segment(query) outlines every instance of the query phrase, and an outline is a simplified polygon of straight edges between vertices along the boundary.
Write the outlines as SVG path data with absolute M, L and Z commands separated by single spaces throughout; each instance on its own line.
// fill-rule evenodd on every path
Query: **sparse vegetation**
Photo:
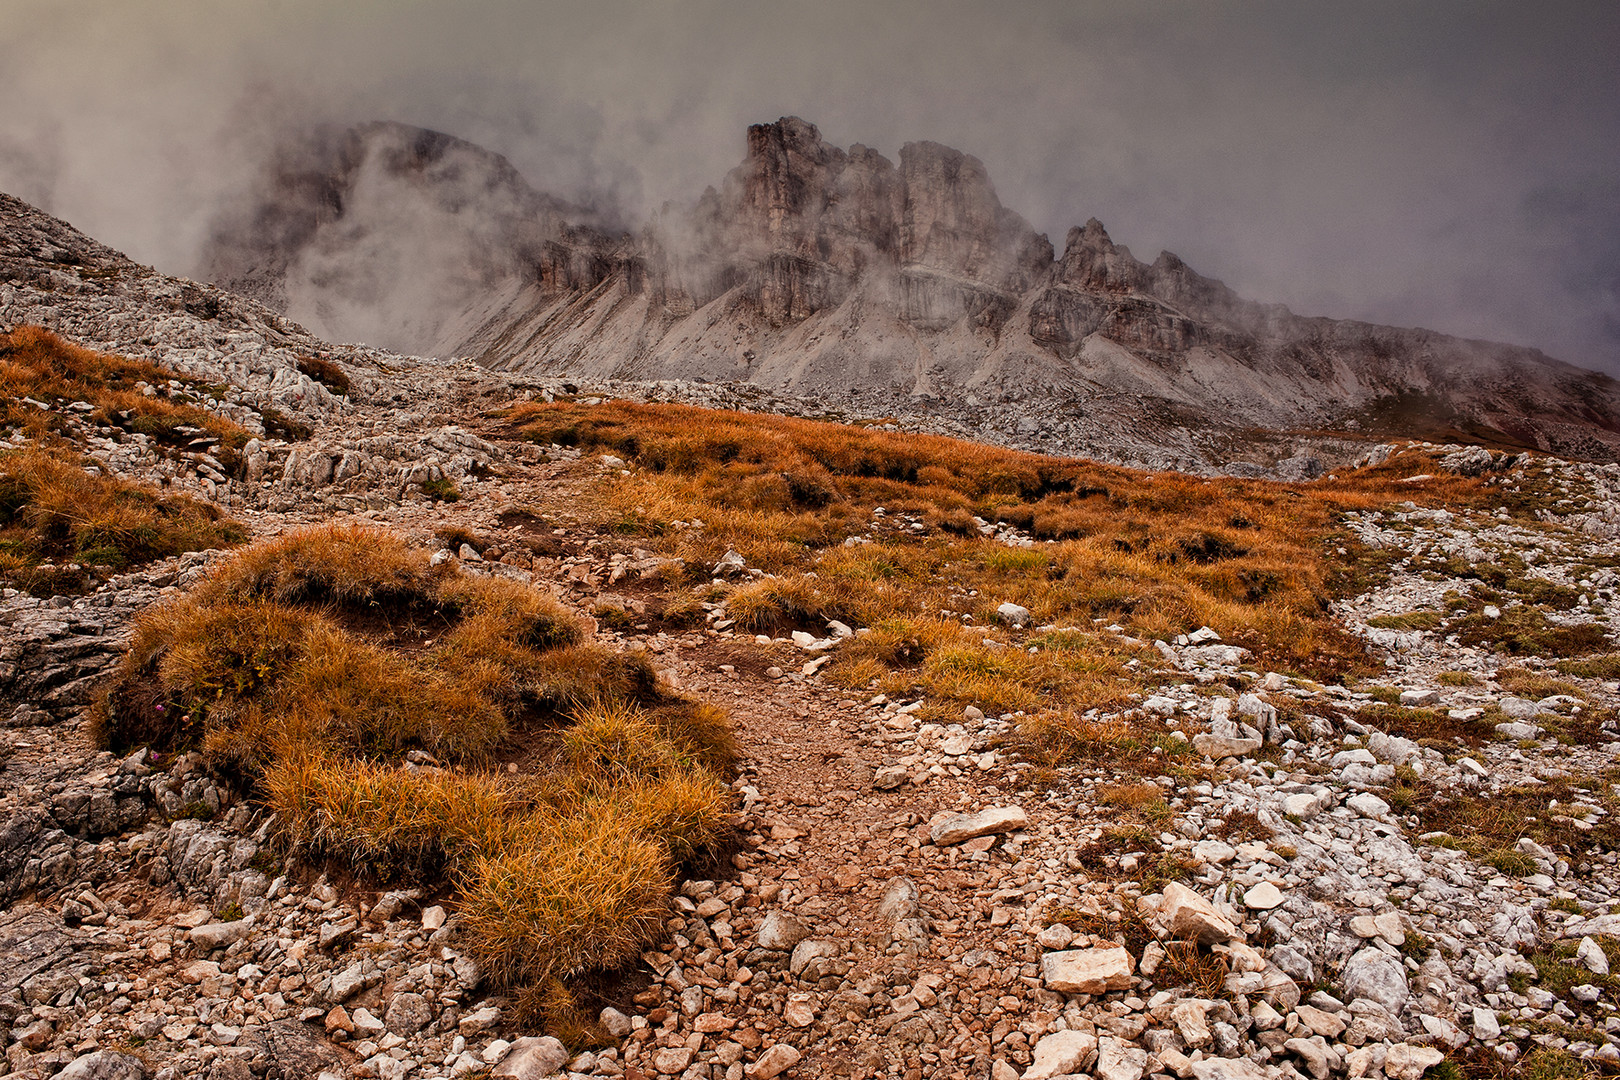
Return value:
M 300 372 L 324 386 L 335 394 L 344 395 L 348 393 L 351 387 L 350 379 L 337 362 L 318 356 L 304 356 L 297 359 L 297 367 Z
M 201 407 L 207 388 L 154 364 L 94 351 L 70 343 L 53 333 L 37 326 L 24 326 L 0 335 L 0 429 L 19 430 L 35 441 L 65 431 L 63 415 L 29 403 L 28 398 L 49 405 L 83 402 L 93 407 L 86 418 L 150 438 L 160 445 L 184 445 L 203 432 L 234 452 L 248 441 L 247 431 Z M 143 394 L 142 383 L 155 391 Z
M 1534 858 L 1516 848 L 1519 838 L 1527 837 L 1576 864 L 1590 852 L 1620 850 L 1620 826 L 1612 821 L 1620 804 L 1607 779 L 1574 777 L 1540 784 L 1507 788 L 1483 797 L 1455 791 L 1444 794 L 1416 785 L 1403 795 L 1386 790 L 1386 798 L 1393 794 L 1402 799 L 1402 811 L 1418 815 L 1424 830 L 1446 833 L 1441 845 L 1464 850 L 1507 876 L 1522 877 L 1538 872 Z M 1588 816 L 1580 807 L 1583 799 L 1608 812 L 1585 828 L 1575 822 Z
M 91 464 L 63 451 L 53 452 L 36 445 L 0 453 L 0 580 L 38 595 L 86 591 L 94 582 L 98 569 L 115 572 L 150 561 L 190 551 L 234 546 L 246 538 L 246 530 L 212 505 L 183 496 L 164 496 L 153 490 L 91 470 Z
M 1610 680 L 1620 680 L 1620 653 L 1609 654 L 1578 659 L 1568 658 L 1561 658 L 1556 662 L 1559 672 L 1569 677 L 1588 678 Z
M 712 565 L 730 548 L 773 576 L 739 586 L 725 600 L 727 614 L 747 631 L 821 630 L 830 618 L 872 631 L 840 649 L 825 676 L 839 685 L 1029 715 L 1024 728 L 1048 760 L 1102 746 L 1127 755 L 1152 752 L 1154 730 L 1105 731 L 1084 717 L 1089 709 L 1125 710 L 1158 661 L 1144 643 L 1207 626 L 1260 656 L 1256 663 L 1332 681 L 1367 671 L 1364 648 L 1329 616 L 1326 603 L 1357 554 L 1341 555 L 1337 516 L 1410 497 L 1396 481 L 1425 461 L 1408 453 L 1399 464 L 1300 486 L 1147 473 L 936 438 L 790 419 L 713 412 L 681 406 L 525 404 L 505 415 L 512 430 L 533 440 L 618 454 L 635 467 L 603 476 L 601 525 L 640 536 L 695 565 Z M 1463 505 L 1479 496 L 1478 482 L 1449 477 L 1431 482 L 1438 496 Z M 1028 532 L 1035 546 L 1011 547 L 981 536 L 978 522 L 996 522 Z M 995 610 L 1005 600 L 1029 608 L 1037 633 L 1001 628 Z M 1126 637 L 1100 629 L 1115 623 Z
M 241 777 L 278 815 L 293 853 L 339 855 L 388 878 L 450 873 L 475 950 L 491 973 L 513 988 L 547 988 L 524 996 L 536 1008 L 559 1001 L 556 980 L 624 963 L 660 931 L 674 866 L 716 843 L 728 829 L 730 800 L 723 782 L 735 753 L 724 713 L 668 691 L 644 662 L 588 645 L 583 625 L 548 597 L 524 585 L 429 566 L 427 555 L 380 531 L 328 526 L 248 547 L 188 595 L 142 617 L 116 683 L 98 712 L 99 739 L 109 747 L 202 748 L 218 768 Z M 406 653 L 387 648 L 393 624 L 423 620 L 441 627 L 432 649 Z
M 460 498 L 460 492 L 454 481 L 446 477 L 439 477 L 424 481 L 419 485 L 423 495 L 431 499 L 444 502 L 457 502 Z
M 1441 624 L 1443 616 L 1437 611 L 1416 611 L 1399 615 L 1379 616 L 1368 620 L 1368 625 L 1377 628 L 1396 630 L 1400 631 L 1433 630 Z

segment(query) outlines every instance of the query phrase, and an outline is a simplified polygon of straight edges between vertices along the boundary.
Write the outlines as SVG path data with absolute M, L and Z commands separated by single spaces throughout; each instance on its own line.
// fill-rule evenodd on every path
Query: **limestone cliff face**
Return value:
M 1464 434 L 1606 459 L 1620 454 L 1620 391 L 1612 379 L 1553 361 L 1533 350 L 1369 324 L 1298 316 L 1283 307 L 1244 300 L 1166 251 L 1147 264 L 1111 239 L 1095 218 L 1067 232 L 1062 253 L 998 199 L 982 161 L 934 142 L 907 143 L 895 162 L 866 146 L 831 146 L 812 123 L 793 117 L 748 128 L 744 160 L 690 206 L 666 209 L 633 234 L 603 232 L 577 211 L 531 189 L 504 159 L 451 137 L 390 124 L 362 126 L 285 162 L 248 211 L 219 232 L 212 278 L 268 302 L 331 338 L 374 342 L 403 351 L 474 356 L 490 367 L 602 378 L 722 380 L 810 397 L 965 410 L 983 425 L 1001 416 L 1056 448 L 1106 451 L 1113 443 L 1174 447 L 1173 459 L 1219 457 L 1257 428 Z
M 1050 244 L 998 201 L 981 161 L 935 143 L 910 143 L 901 150 L 900 165 L 859 144 L 846 151 L 823 141 L 814 125 L 795 118 L 749 127 L 746 159 L 683 218 L 653 223 L 644 242 L 656 252 L 652 286 L 665 309 L 684 313 L 738 289 L 770 327 L 780 328 L 843 304 L 863 281 L 879 282 L 898 298 L 900 318 L 917 326 L 944 327 L 965 316 L 994 322 L 1005 317 L 1021 293 L 1046 275 L 1052 260 Z

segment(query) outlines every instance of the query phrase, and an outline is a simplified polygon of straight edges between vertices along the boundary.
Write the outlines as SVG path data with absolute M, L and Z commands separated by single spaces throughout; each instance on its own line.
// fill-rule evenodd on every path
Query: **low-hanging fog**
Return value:
M 1610 3 L 1150 3 L 821 2 L 794 6 L 738 1 L 589 3 L 264 0 L 253 4 L 0 0 L 6 46 L 0 76 L 0 188 L 41 205 L 98 238 L 170 273 L 194 273 L 215 212 L 246 190 L 272 146 L 317 124 L 387 119 L 443 130 L 505 154 L 535 186 L 630 226 L 668 200 L 689 201 L 741 159 L 746 124 L 799 114 L 841 146 L 861 141 L 893 157 L 903 142 L 931 138 L 983 159 L 1003 201 L 1053 237 L 1094 215 L 1145 260 L 1166 248 L 1250 298 L 1285 302 L 1301 313 L 1359 318 L 1531 345 L 1580 365 L 1620 373 L 1620 9 Z

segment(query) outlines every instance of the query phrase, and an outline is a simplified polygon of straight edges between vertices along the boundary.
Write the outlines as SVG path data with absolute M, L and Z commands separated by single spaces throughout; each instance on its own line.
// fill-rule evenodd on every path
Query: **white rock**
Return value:
M 1426 1033 L 1435 1040 L 1451 1048 L 1459 1047 L 1468 1041 L 1468 1036 L 1454 1023 L 1444 1018 L 1425 1013 L 1420 1015 L 1419 1019 Z
M 424 909 L 421 914 L 421 922 L 423 929 L 431 932 L 442 928 L 446 920 L 446 910 L 441 906 L 435 905 Z
M 1251 1017 L 1257 1029 L 1264 1031 L 1271 1030 L 1284 1026 L 1286 1018 L 1265 1001 L 1259 1000 L 1251 1008 Z
M 1211 1057 L 1189 1063 L 1188 1068 L 1192 1080 L 1272 1080 L 1272 1075 L 1260 1065 L 1245 1058 L 1227 1058 Z
M 59 1080 L 145 1080 L 146 1071 L 139 1060 L 130 1056 L 110 1051 L 97 1051 L 77 1058 L 54 1076 Z
M 1047 989 L 1063 993 L 1103 994 L 1110 991 L 1128 989 L 1132 984 L 1133 961 L 1128 951 L 1117 946 L 1048 952 L 1041 957 L 1042 976 Z
M 993 807 L 971 814 L 957 814 L 943 820 L 933 827 L 930 834 L 933 843 L 938 846 L 949 846 L 982 836 L 999 834 L 1020 830 L 1028 826 L 1028 818 L 1022 807 L 1013 806 L 1009 807 Z
M 788 951 L 810 935 L 809 928 L 793 916 L 780 910 L 773 910 L 767 914 L 760 927 L 757 936 L 759 947 L 766 949 Z
M 1320 803 L 1315 795 L 1303 793 L 1297 793 L 1284 798 L 1282 806 L 1285 814 L 1304 820 L 1309 820 L 1315 817 L 1320 811 Z
M 1116 1037 L 1104 1036 L 1099 1039 L 1097 1063 L 1094 1072 L 1096 1080 L 1140 1080 L 1146 1070 L 1148 1059 L 1148 1052 Z
M 1499 1038 L 1501 1034 L 1500 1024 L 1494 1011 L 1481 1007 L 1475 1007 L 1472 1011 L 1472 1025 L 1475 1036 L 1483 1041 L 1491 1041 Z
M 771 1080 L 798 1062 L 802 1055 L 797 1049 L 786 1043 L 778 1042 L 760 1056 L 755 1063 L 745 1068 L 746 1075 L 754 1080 Z
M 1280 889 L 1273 883 L 1268 881 L 1263 881 L 1248 890 L 1243 897 L 1245 907 L 1254 910 L 1270 910 L 1277 907 L 1283 903 L 1284 896 Z
M 1037 934 L 1037 940 L 1045 949 L 1054 950 L 1065 949 L 1073 940 L 1075 936 L 1073 931 L 1066 925 L 1062 923 L 1055 923 L 1043 929 Z
M 1382 819 L 1389 814 L 1391 807 L 1386 801 L 1368 792 L 1364 792 L 1345 799 L 1345 805 L 1363 816 L 1375 819 Z
M 1399 959 L 1370 946 L 1357 952 L 1343 965 L 1339 983 L 1352 999 L 1366 998 L 1397 1014 L 1410 993 L 1406 972 Z
M 1071 1075 L 1086 1069 L 1097 1050 L 1097 1039 L 1094 1035 L 1073 1030 L 1061 1030 L 1043 1037 L 1035 1044 L 1033 1062 L 1023 1075 L 1023 1080 L 1047 1080 L 1054 1077 Z
M 1606 956 L 1602 949 L 1592 937 L 1586 935 L 1580 942 L 1575 953 L 1575 959 L 1593 973 L 1599 975 L 1608 975 L 1610 971 L 1610 966 Z
M 1232 862 L 1237 856 L 1236 849 L 1220 840 L 1212 839 L 1199 840 L 1193 846 L 1192 851 L 1193 857 L 1203 863 L 1213 865 L 1221 865 Z
M 1185 1045 L 1189 1048 L 1200 1048 L 1208 1045 L 1213 1037 L 1207 1023 L 1207 1003 L 1196 999 L 1189 999 L 1178 1003 L 1171 1011 L 1171 1020 Z M 1279 1026 L 1283 1021 L 1279 1018 Z
M 1503 714 L 1516 721 L 1528 721 L 1540 714 L 1542 710 L 1538 704 L 1532 701 L 1514 696 L 1505 696 L 1498 701 L 1498 706 Z
M 1403 1043 L 1399 1043 L 1389 1047 L 1383 1068 L 1387 1080 L 1420 1080 L 1428 1069 L 1444 1060 L 1444 1053 L 1435 1047 Z
M 1399 699 L 1400 704 L 1404 706 L 1425 706 L 1438 703 L 1440 699 L 1439 691 L 1432 689 L 1419 690 L 1415 689 L 1401 692 Z
M 514 1080 L 542 1080 L 558 1072 L 568 1061 L 570 1056 L 566 1047 L 557 1039 L 547 1036 L 530 1036 L 517 1039 L 492 1071 L 490 1076 L 498 1078 L 510 1077 Z
M 800 993 L 790 995 L 784 1006 L 782 1015 L 785 1022 L 790 1026 L 797 1028 L 805 1028 L 814 1024 L 817 1016 L 816 997 L 811 994 Z
M 1237 927 L 1229 920 L 1218 912 L 1210 901 L 1179 882 L 1170 882 L 1165 887 L 1158 914 L 1173 937 L 1208 944 L 1222 943 L 1242 936 Z
M 1193 736 L 1192 742 L 1195 749 L 1205 756 L 1217 760 L 1229 757 L 1242 757 L 1252 754 L 1264 744 L 1258 739 L 1239 737 L 1228 737 L 1207 733 L 1200 733 Z
M 1031 612 L 1026 608 L 1007 601 L 998 606 L 997 613 L 1001 621 L 1016 628 L 1027 626 L 1031 618 Z
M 626 1036 L 633 1030 L 632 1022 L 627 1015 L 612 1007 L 604 1007 L 599 1014 L 599 1021 L 605 1031 L 617 1040 Z

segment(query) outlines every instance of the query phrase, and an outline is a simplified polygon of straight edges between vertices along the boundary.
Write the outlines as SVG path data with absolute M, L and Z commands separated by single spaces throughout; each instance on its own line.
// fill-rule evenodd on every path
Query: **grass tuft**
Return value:
M 93 585 L 97 573 L 86 566 L 113 572 L 190 551 L 231 547 L 246 539 L 246 530 L 210 504 L 184 496 L 164 496 L 149 488 L 90 470 L 90 463 L 65 452 L 30 446 L 0 453 L 0 579 L 37 595 L 84 591 Z M 76 572 L 64 568 L 68 563 L 82 568 Z
M 218 765 L 244 778 L 282 824 L 291 852 L 347 859 L 381 878 L 452 876 L 474 950 L 491 972 L 542 1013 L 564 1016 L 556 981 L 625 962 L 660 933 L 674 869 L 729 836 L 731 797 L 726 785 L 736 748 L 723 711 L 670 693 L 644 656 L 613 654 L 590 643 L 585 624 L 548 596 L 512 581 L 471 577 L 453 566 L 431 568 L 426 554 L 377 529 L 309 529 L 250 547 L 217 569 L 192 593 L 141 617 L 115 683 L 99 708 L 98 737 L 107 747 L 202 748 Z M 388 648 L 399 625 L 439 627 L 436 642 L 414 650 Z M 496 766 L 516 754 L 529 766 L 513 773 Z

